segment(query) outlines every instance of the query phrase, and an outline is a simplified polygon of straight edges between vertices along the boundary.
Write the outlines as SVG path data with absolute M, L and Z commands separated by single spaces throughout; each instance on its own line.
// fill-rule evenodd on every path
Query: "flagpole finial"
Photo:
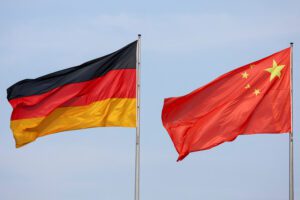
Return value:
M 292 42 L 290 42 L 290 44 L 292 47 L 294 43 Z
M 141 37 L 141 34 L 138 34 L 138 37 Z

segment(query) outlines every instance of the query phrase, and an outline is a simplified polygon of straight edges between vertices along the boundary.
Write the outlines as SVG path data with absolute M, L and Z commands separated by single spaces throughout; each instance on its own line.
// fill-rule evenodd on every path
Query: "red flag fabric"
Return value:
M 286 133 L 291 131 L 291 116 L 290 65 L 290 50 L 292 49 L 288 48 L 260 60 L 251 63 L 224 74 L 215 80 L 200 88 L 184 96 L 165 99 L 162 114 L 162 121 L 172 140 L 176 149 L 179 154 L 178 161 L 184 159 L 189 153 L 197 151 L 209 149 L 225 142 L 232 141 L 239 135 L 265 133 Z

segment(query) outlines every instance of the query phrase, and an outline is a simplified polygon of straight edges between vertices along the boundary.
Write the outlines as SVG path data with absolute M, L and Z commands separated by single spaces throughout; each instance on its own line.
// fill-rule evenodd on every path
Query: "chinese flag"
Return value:
M 165 99 L 162 114 L 162 121 L 172 140 L 176 149 L 179 154 L 178 161 L 183 159 L 191 152 L 209 149 L 225 142 L 232 141 L 239 135 L 265 133 L 286 133 L 291 131 L 291 97 L 290 55 L 291 49 L 288 48 L 262 59 L 238 68 L 223 75 L 204 86 L 184 96 Z

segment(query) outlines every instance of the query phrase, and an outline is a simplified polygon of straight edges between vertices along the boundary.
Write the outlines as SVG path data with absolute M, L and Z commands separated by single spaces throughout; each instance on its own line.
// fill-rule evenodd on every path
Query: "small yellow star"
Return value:
M 243 78 L 247 79 L 249 75 L 247 72 L 243 72 L 245 73 L 241 73 L 242 77 Z
M 259 89 L 255 89 L 253 93 L 257 96 L 261 93 Z
M 281 75 L 281 70 L 286 66 L 284 65 L 277 65 L 276 61 L 274 59 L 273 61 L 273 66 L 270 68 L 264 69 L 267 71 L 272 74 L 270 76 L 270 81 L 271 81 L 277 76 L 279 79 Z
M 249 89 L 251 87 L 250 84 L 247 84 L 245 87 L 245 89 Z
M 250 65 L 250 69 L 253 69 L 255 66 L 256 65 Z

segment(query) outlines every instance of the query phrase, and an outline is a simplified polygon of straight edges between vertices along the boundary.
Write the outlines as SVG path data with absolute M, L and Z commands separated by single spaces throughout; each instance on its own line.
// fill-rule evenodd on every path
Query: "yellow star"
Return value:
M 250 69 L 253 69 L 255 66 L 256 65 L 250 65 Z
M 284 65 L 277 65 L 276 61 L 274 59 L 273 61 L 273 66 L 270 68 L 264 69 L 267 71 L 272 74 L 270 76 L 270 81 L 271 81 L 277 76 L 279 79 L 281 75 L 281 70 L 286 66 Z
M 245 87 L 245 89 L 249 89 L 251 87 L 250 84 L 247 84 Z
M 253 93 L 257 96 L 261 93 L 259 89 L 255 89 Z
M 247 72 L 243 72 L 245 73 L 241 73 L 242 77 L 243 78 L 247 79 L 249 75 Z

